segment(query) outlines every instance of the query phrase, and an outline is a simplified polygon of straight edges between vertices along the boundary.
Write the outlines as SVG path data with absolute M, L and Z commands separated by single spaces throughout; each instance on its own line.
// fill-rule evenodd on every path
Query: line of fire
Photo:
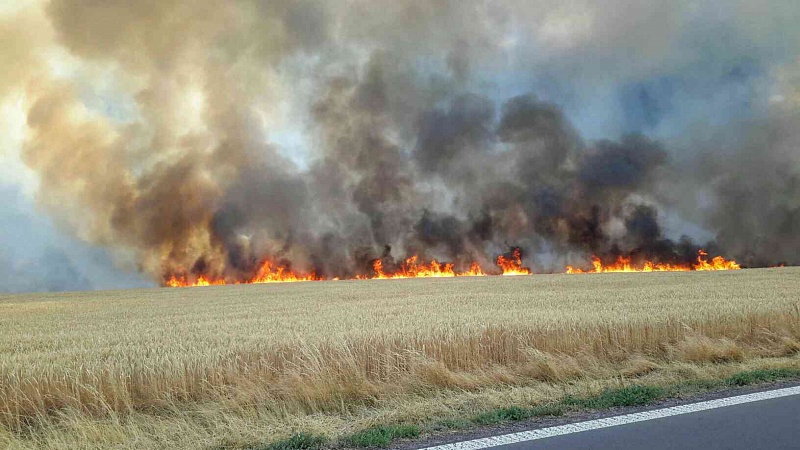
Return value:
M 416 255 L 406 258 L 390 269 L 381 258 L 372 261 L 370 273 L 349 278 L 358 280 L 377 279 L 440 278 L 453 277 L 514 276 L 535 274 L 532 269 L 523 265 L 521 249 L 515 248 L 505 255 L 499 255 L 496 259 L 496 267 L 485 269 L 477 262 L 473 261 L 466 270 L 457 270 L 453 263 L 434 261 L 424 262 Z M 707 252 L 701 249 L 693 263 L 675 263 L 655 262 L 647 260 L 634 262 L 632 256 L 618 256 L 616 260 L 606 263 L 598 256 L 591 256 L 591 267 L 581 268 L 567 265 L 563 273 L 568 274 L 584 274 L 626 272 L 673 272 L 738 270 L 742 268 L 737 262 L 718 255 L 710 258 Z M 183 287 L 240 284 L 253 284 L 339 280 L 339 278 L 324 278 L 312 273 L 305 274 L 296 272 L 287 267 L 279 265 L 271 261 L 263 261 L 253 278 L 242 280 L 231 280 L 200 275 L 194 278 L 186 275 L 172 275 L 165 281 L 165 285 L 171 287 Z

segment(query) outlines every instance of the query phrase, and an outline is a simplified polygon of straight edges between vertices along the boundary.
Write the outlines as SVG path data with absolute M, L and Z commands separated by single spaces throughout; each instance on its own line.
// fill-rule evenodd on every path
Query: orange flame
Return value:
M 429 263 L 420 262 L 419 257 L 415 255 L 404 260 L 395 272 L 387 272 L 384 268 L 383 261 L 379 258 L 372 263 L 373 275 L 358 275 L 353 279 L 391 279 L 414 278 L 433 278 L 471 276 L 487 276 L 477 262 L 472 262 L 468 270 L 461 272 L 454 271 L 454 263 L 443 263 L 433 260 Z M 184 276 L 171 276 L 164 284 L 170 287 L 185 287 L 236 284 L 249 284 L 318 281 L 324 280 L 313 273 L 305 275 L 296 273 L 286 268 L 265 260 L 250 280 L 230 282 L 223 278 L 215 279 L 202 275 L 193 281 Z M 516 268 L 521 273 L 528 273 L 525 268 Z M 508 263 L 519 265 L 519 260 Z M 338 276 L 332 280 L 339 280 Z
M 521 275 L 527 275 L 531 274 L 531 270 L 526 267 L 522 267 L 521 256 L 521 252 L 519 248 L 515 248 L 512 253 L 512 258 L 507 258 L 502 255 L 498 256 L 497 261 L 497 265 L 501 267 L 504 276 Z
M 727 260 L 721 256 L 714 257 L 710 262 L 706 260 L 708 253 L 701 249 L 698 253 L 697 263 L 693 266 L 695 270 L 699 271 L 716 270 L 737 270 L 741 268 L 739 264 L 731 260 Z
M 486 275 L 482 270 L 478 263 L 476 262 L 472 262 L 470 269 L 465 272 L 458 274 L 458 276 L 484 276 Z
M 452 277 L 456 276 L 451 263 L 442 264 L 433 259 L 430 264 L 418 263 L 418 256 L 415 255 L 406 259 L 400 266 L 396 273 L 386 274 L 383 269 L 383 262 L 379 259 L 373 263 L 373 269 L 375 273 L 374 279 L 388 279 L 409 278 L 432 277 Z
M 378 259 L 373 262 L 373 267 L 374 275 L 371 277 L 358 277 L 361 279 L 369 278 L 374 279 L 392 279 L 415 278 L 437 278 L 463 276 L 485 276 L 485 274 L 477 262 L 473 262 L 468 270 L 463 272 L 455 272 L 453 263 L 443 263 L 433 260 L 428 264 L 419 261 L 418 255 L 414 255 L 406 259 L 400 266 L 396 272 L 387 274 L 384 270 L 382 260 Z
M 298 275 L 290 271 L 287 271 L 285 267 L 275 266 L 267 260 L 261 266 L 255 275 L 248 283 L 256 284 L 282 282 L 288 282 L 311 281 L 318 280 L 315 274 L 304 275 Z
M 699 250 L 696 264 L 669 264 L 646 261 L 640 266 L 633 265 L 631 257 L 620 256 L 613 264 L 604 265 L 598 256 L 592 256 L 592 269 L 585 270 L 571 266 L 566 266 L 566 273 L 572 274 L 581 273 L 631 272 L 730 270 L 740 269 L 740 265 L 734 261 L 718 256 L 708 260 L 708 254 L 703 250 Z M 477 262 L 472 262 L 468 270 L 461 272 L 454 271 L 454 263 L 443 263 L 433 260 L 429 263 L 421 262 L 418 256 L 414 255 L 404 260 L 395 271 L 387 272 L 381 259 L 375 260 L 372 265 L 373 275 L 358 275 L 353 279 L 383 279 L 428 278 L 474 276 L 483 276 L 487 275 Z M 164 284 L 170 287 L 209 286 L 214 285 L 276 283 L 324 280 L 314 273 L 306 274 L 296 273 L 286 267 L 277 265 L 267 260 L 261 264 L 253 277 L 249 280 L 228 282 L 225 278 L 215 278 L 204 275 L 199 276 L 196 280 L 191 280 L 184 275 L 173 275 Z M 501 255 L 497 257 L 497 264 L 502 271 L 502 275 L 528 275 L 532 273 L 530 269 L 522 266 L 521 252 L 517 247 L 509 257 Z
M 443 263 L 433 260 L 429 263 L 419 262 L 419 257 L 415 255 L 405 260 L 400 266 L 396 272 L 390 273 L 385 272 L 382 260 L 378 259 L 372 263 L 374 275 L 359 275 L 353 279 L 390 279 L 413 278 L 434 278 L 462 276 L 486 276 L 477 262 L 473 262 L 468 270 L 463 272 L 455 272 L 453 263 Z M 236 284 L 254 284 L 311 281 L 319 281 L 324 280 L 313 273 L 306 275 L 297 274 L 284 267 L 265 261 L 259 268 L 254 276 L 248 280 L 229 283 L 224 278 L 214 279 L 201 275 L 194 281 L 189 280 L 186 276 L 171 276 L 164 284 L 169 287 L 185 287 Z
M 187 280 L 186 276 L 176 277 L 174 274 L 166 283 L 167 286 L 172 287 L 200 286 L 221 285 L 225 285 L 226 283 L 224 279 L 214 280 L 208 278 L 202 275 L 198 277 L 196 281 L 192 282 Z
M 303 275 L 299 275 L 283 267 L 275 265 L 269 261 L 265 261 L 261 265 L 252 278 L 243 282 L 237 281 L 229 284 L 224 278 L 212 279 L 204 275 L 199 276 L 195 281 L 190 281 L 184 276 L 179 277 L 174 275 L 164 284 L 169 287 L 187 287 L 234 284 L 252 284 L 273 283 L 288 282 L 311 281 L 320 279 L 315 274 Z
M 638 272 L 689 271 L 693 270 L 697 271 L 716 270 L 736 270 L 741 268 L 739 264 L 732 260 L 726 260 L 723 256 L 718 256 L 709 261 L 707 259 L 707 252 L 701 249 L 698 253 L 697 263 L 690 265 L 658 263 L 654 263 L 650 261 L 645 261 L 641 267 L 634 266 L 631 262 L 631 258 L 627 257 L 619 256 L 613 264 L 604 266 L 599 257 L 592 256 L 593 269 L 585 270 L 571 266 L 566 266 L 566 273 L 570 274 L 589 273 L 624 272 Z

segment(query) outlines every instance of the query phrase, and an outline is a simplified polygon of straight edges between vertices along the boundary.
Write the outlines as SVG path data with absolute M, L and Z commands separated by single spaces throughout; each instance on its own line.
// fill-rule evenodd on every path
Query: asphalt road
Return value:
M 800 449 L 800 394 L 777 398 L 656 419 L 525 442 L 490 447 L 496 450 L 548 450 L 561 449 L 578 450 L 619 449 L 683 450 L 698 449 L 709 450 Z

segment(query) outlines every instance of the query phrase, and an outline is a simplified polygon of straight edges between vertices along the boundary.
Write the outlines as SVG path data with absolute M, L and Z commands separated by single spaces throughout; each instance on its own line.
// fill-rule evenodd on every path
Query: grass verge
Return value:
M 383 425 L 370 428 L 357 433 L 349 437 L 345 442 L 355 447 L 386 447 L 390 445 L 393 440 L 401 438 L 412 438 L 420 436 L 421 430 L 418 425 Z
M 285 440 L 270 444 L 248 448 L 255 450 L 300 450 L 330 448 L 364 448 L 389 447 L 396 439 L 415 438 L 425 434 L 433 434 L 449 430 L 463 430 L 485 426 L 521 421 L 541 417 L 557 417 L 569 412 L 604 410 L 617 407 L 645 406 L 670 398 L 685 398 L 711 391 L 731 387 L 740 387 L 783 380 L 800 379 L 800 369 L 787 368 L 741 371 L 721 380 L 703 380 L 685 381 L 664 387 L 635 384 L 604 390 L 598 394 L 586 396 L 567 395 L 558 402 L 543 404 L 530 407 L 512 406 L 497 408 L 481 412 L 470 417 L 447 419 L 416 424 L 386 425 L 373 426 L 337 440 L 330 443 L 324 436 L 317 436 L 304 433 L 295 435 Z
M 321 448 L 328 440 L 325 436 L 319 435 L 315 435 L 308 433 L 301 433 L 291 436 L 290 438 L 270 444 L 261 446 L 251 447 L 251 450 L 312 450 Z

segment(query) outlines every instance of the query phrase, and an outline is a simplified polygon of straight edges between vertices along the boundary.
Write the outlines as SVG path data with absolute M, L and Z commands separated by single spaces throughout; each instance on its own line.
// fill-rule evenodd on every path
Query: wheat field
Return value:
M 0 448 L 236 448 L 280 438 L 297 431 L 309 431 L 333 437 L 376 423 L 424 420 L 508 403 L 537 404 L 570 390 L 596 390 L 622 379 L 636 378 L 652 384 L 678 379 L 722 376 L 740 368 L 800 364 L 800 267 L 716 272 L 568 275 L 323 282 L 0 296 Z

